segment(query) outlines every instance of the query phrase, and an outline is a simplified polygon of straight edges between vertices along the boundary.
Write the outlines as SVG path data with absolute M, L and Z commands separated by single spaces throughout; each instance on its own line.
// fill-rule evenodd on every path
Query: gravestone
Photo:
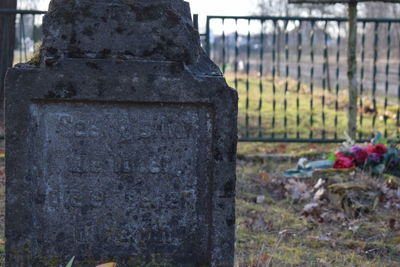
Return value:
M 72 256 L 76 256 L 75 266 L 90 266 L 107 261 L 116 261 L 119 267 L 132 266 L 233 266 L 234 228 L 235 165 L 237 133 L 237 93 L 227 85 L 218 68 L 210 61 L 201 48 L 198 33 L 193 27 L 188 3 L 177 0 L 53 0 L 44 21 L 44 38 L 39 59 L 9 70 L 6 80 L 6 241 L 6 263 L 8 267 L 47 266 L 64 266 Z

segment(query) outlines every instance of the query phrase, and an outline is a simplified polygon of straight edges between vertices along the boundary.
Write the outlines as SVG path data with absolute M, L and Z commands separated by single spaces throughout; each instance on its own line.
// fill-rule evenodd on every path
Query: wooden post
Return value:
M 354 1 L 349 3 L 348 8 L 349 21 L 348 48 L 348 84 L 349 88 L 348 93 L 349 97 L 348 118 L 348 133 L 350 137 L 354 140 L 356 139 L 357 127 L 357 113 L 358 93 L 357 70 L 357 56 L 356 58 L 357 46 L 357 2 Z

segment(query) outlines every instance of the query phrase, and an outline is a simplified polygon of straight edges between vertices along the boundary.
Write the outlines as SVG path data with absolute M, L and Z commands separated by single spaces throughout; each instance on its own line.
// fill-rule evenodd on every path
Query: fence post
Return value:
M 199 18 L 198 14 L 193 14 L 193 25 L 195 29 L 199 31 Z
M 212 56 L 210 54 L 210 19 L 207 15 L 206 28 L 206 52 L 208 56 Z
M 3 110 L 4 94 L 4 79 L 7 69 L 12 66 L 13 62 L 13 58 L 15 39 L 15 14 L 12 13 L 0 15 L 0 110 Z M 16 0 L 0 0 L 0 8 L 16 9 Z
M 356 56 L 357 46 L 357 2 L 351 1 L 348 6 L 349 23 L 348 50 L 348 71 L 349 93 L 348 122 L 348 133 L 350 137 L 354 140 L 356 139 L 357 125 L 357 112 L 358 94 L 357 71 L 357 60 Z

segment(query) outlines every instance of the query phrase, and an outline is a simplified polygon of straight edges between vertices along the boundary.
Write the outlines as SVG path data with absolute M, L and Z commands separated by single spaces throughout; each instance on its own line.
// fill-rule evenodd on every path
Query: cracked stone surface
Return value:
M 39 62 L 21 64 L 9 71 L 6 80 L 6 170 L 7 177 L 6 232 L 6 266 L 64 266 L 72 256 L 76 256 L 76 266 L 94 266 L 100 262 L 115 261 L 120 267 L 137 266 L 233 266 L 235 218 L 235 171 L 237 132 L 237 92 L 227 86 L 220 72 L 200 47 L 198 33 L 192 26 L 189 5 L 181 0 L 111 0 L 107 1 L 71 0 L 53 0 L 44 21 L 44 40 Z

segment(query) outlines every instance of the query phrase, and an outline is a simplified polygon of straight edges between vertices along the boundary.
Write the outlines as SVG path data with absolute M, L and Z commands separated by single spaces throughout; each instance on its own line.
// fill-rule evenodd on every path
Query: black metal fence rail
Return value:
M 347 18 L 264 17 L 256 16 L 208 16 L 203 45 L 211 57 L 220 67 L 231 86 L 237 89 L 240 96 L 239 109 L 239 136 L 241 141 L 282 142 L 340 142 L 344 140 L 347 123 L 348 98 L 347 93 Z M 381 132 L 390 139 L 399 138 L 400 114 L 400 19 L 386 19 L 358 19 L 358 70 L 359 92 L 358 141 L 367 141 L 377 132 Z M 30 59 L 38 49 L 42 37 L 41 22 L 45 11 L 0 9 L 0 16 L 15 16 L 15 44 L 14 63 L 24 62 Z M 6 47 L 9 40 L 1 38 L 1 47 Z
M 239 109 L 239 129 L 241 141 L 287 142 L 340 142 L 344 140 L 347 124 L 348 95 L 347 66 L 347 18 L 260 17 L 210 16 L 207 19 L 205 45 L 206 50 L 213 60 L 218 64 L 232 86 L 238 90 L 240 98 Z M 399 138 L 400 111 L 400 19 L 368 19 L 359 19 L 358 44 L 359 111 L 358 126 L 358 141 L 367 141 L 377 132 L 382 132 L 387 138 L 395 139 Z

